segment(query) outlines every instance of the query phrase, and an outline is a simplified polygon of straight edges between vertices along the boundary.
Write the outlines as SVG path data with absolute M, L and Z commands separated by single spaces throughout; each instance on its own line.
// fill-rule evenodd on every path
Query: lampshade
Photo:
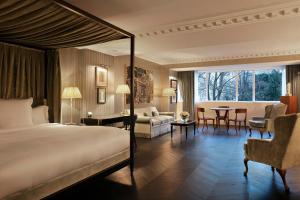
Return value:
M 173 88 L 164 88 L 162 94 L 162 96 L 171 97 L 172 96 L 176 96 L 175 89 Z
M 64 88 L 62 96 L 62 98 L 82 98 L 80 91 L 78 87 L 67 87 L 65 88 Z
M 128 85 L 126 84 L 122 84 L 118 85 L 118 86 L 116 90 L 116 93 L 119 94 L 130 94 L 130 89 Z

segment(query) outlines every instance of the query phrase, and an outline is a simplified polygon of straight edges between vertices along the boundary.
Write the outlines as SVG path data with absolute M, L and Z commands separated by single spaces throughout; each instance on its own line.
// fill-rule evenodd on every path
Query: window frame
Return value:
M 282 96 L 286 91 L 286 75 L 285 66 L 278 66 L 276 67 L 261 68 L 251 69 L 243 69 L 223 70 L 196 70 L 195 73 L 195 96 L 194 98 L 196 103 L 201 102 L 279 102 L 279 100 L 277 101 L 260 101 L 255 99 L 256 88 L 255 75 L 256 71 L 273 70 L 271 69 L 278 70 L 282 70 L 282 86 L 281 90 Z M 212 73 L 213 72 L 232 72 L 236 73 L 235 84 L 235 89 L 236 91 L 235 100 L 208 100 L 208 84 L 209 82 L 208 77 L 208 73 Z M 252 74 L 252 100 L 250 101 L 239 101 L 238 97 L 239 93 L 239 74 L 243 71 L 250 71 Z M 205 73 L 205 96 L 205 100 L 201 101 L 199 97 L 198 84 L 198 73 Z

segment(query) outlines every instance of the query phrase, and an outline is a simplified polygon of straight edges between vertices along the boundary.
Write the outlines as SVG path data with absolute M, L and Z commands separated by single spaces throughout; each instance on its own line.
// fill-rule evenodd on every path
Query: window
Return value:
M 228 100 L 232 101 L 236 99 L 236 88 L 235 81 L 236 73 L 232 72 L 211 72 L 213 73 L 208 73 L 208 100 L 223 100 L 228 101 Z
M 196 74 L 198 75 L 197 76 L 196 78 L 198 82 L 197 87 L 198 101 L 205 101 L 207 99 L 206 96 L 207 91 L 206 88 L 207 88 L 206 85 L 206 73 L 204 72 L 200 72 Z
M 263 70 L 252 70 L 222 71 L 209 72 L 199 71 L 195 73 L 195 102 L 204 101 L 271 101 L 278 101 L 283 92 L 283 88 L 285 88 L 285 82 L 284 80 L 285 72 L 283 67 L 278 68 Z
M 255 74 L 255 100 L 258 101 L 278 101 L 280 97 L 282 94 L 282 70 L 266 70 L 264 71 L 256 71 Z
M 242 71 L 239 73 L 238 84 L 238 101 L 252 101 L 253 99 L 253 71 Z

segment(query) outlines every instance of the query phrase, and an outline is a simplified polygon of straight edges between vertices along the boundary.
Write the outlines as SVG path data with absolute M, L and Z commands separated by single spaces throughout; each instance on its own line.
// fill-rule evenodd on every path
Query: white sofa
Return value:
M 137 120 L 135 126 L 135 133 L 137 137 L 152 138 L 168 132 L 170 132 L 170 122 L 175 120 L 175 113 L 173 112 L 158 112 L 158 110 L 154 107 L 146 107 L 144 108 L 135 108 L 135 111 L 134 111 L 137 116 Z

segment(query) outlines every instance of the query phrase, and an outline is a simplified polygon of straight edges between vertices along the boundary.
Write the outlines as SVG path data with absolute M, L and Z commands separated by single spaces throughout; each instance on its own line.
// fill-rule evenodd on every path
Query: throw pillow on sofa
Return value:
M 157 111 L 152 111 L 152 116 L 155 117 L 159 116 L 159 112 Z

